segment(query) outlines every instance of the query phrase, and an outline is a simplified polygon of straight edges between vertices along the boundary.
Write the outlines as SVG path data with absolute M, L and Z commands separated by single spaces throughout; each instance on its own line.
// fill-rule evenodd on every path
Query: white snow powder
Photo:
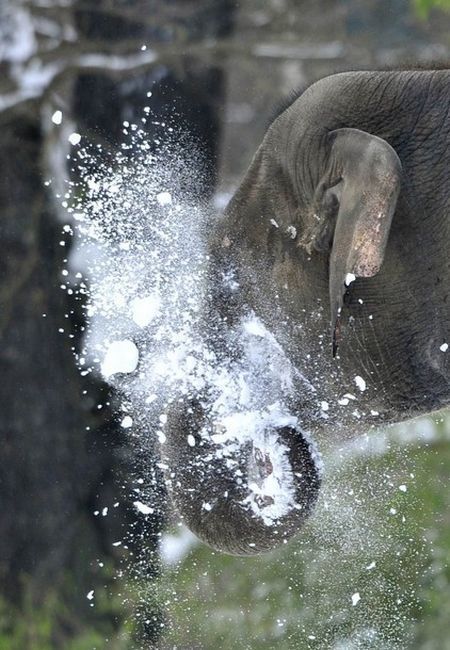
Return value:
M 161 302 L 160 296 L 156 293 L 148 296 L 134 298 L 130 303 L 131 312 L 133 321 L 141 328 L 150 324 L 160 312 Z

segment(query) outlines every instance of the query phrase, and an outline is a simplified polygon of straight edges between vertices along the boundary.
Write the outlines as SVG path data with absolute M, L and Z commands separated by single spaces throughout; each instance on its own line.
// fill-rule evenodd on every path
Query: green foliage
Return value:
M 433 8 L 437 8 L 446 11 L 450 11 L 450 0 L 413 0 L 413 4 L 416 14 L 423 20 L 427 19 L 430 12 Z
M 13 605 L 4 599 L 0 599 L 0 650 L 124 650 L 130 647 L 130 636 L 123 626 L 119 631 L 116 620 L 120 620 L 119 614 L 122 602 L 112 601 L 105 590 L 96 590 L 95 605 L 96 613 L 95 618 L 88 610 L 91 603 L 86 601 L 86 614 L 82 621 L 67 604 L 60 591 L 53 588 L 44 596 L 36 597 L 34 589 L 29 585 L 24 590 L 24 596 L 20 605 Z

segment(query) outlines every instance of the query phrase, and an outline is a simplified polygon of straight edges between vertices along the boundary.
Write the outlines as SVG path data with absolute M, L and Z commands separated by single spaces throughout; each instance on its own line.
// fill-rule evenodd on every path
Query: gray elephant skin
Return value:
M 199 537 L 216 549 L 235 554 L 254 554 L 272 549 L 296 533 L 316 501 L 321 479 L 311 439 L 335 439 L 440 409 L 450 403 L 450 305 L 450 70 L 360 71 L 332 75 L 311 85 L 272 122 L 238 190 L 209 235 L 209 288 L 204 308 L 205 336 L 225 356 L 241 355 L 243 351 L 227 343 L 227 336 L 245 312 L 254 313 L 273 335 L 304 379 L 289 406 L 298 418 L 299 426 L 283 426 L 278 431 L 280 442 L 286 445 L 295 483 L 295 507 L 269 524 L 243 504 L 249 488 L 248 471 L 257 472 L 262 482 L 272 471 L 271 458 L 249 444 L 238 450 L 233 472 L 223 460 L 214 456 L 214 440 L 197 434 L 210 415 L 201 394 L 171 411 L 167 425 L 167 442 L 162 449 L 169 491 L 180 516 Z M 223 281 L 233 273 L 233 283 Z

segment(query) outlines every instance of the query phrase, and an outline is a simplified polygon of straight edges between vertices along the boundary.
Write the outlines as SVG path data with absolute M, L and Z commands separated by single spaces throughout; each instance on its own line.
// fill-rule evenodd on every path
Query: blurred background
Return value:
M 413 64 L 446 65 L 450 62 L 450 0 L 68 0 L 0 0 L 0 22 L 0 650 L 171 648 L 305 649 L 404 648 L 439 650 L 450 648 L 450 419 L 443 414 L 381 432 L 338 449 L 323 450 L 329 473 L 319 507 L 303 535 L 281 550 L 255 560 L 220 556 L 196 542 L 168 513 L 160 486 L 147 486 L 154 513 L 138 511 L 132 502 L 151 461 L 151 440 L 144 447 L 115 420 L 113 394 L 98 378 L 78 372 L 73 355 L 81 347 L 85 322 L 82 296 L 61 290 L 62 273 L 73 246 L 68 213 L 60 207 L 66 191 L 64 180 L 78 175 L 70 163 L 68 137 L 74 131 L 109 153 L 121 147 L 123 121 L 138 122 L 146 105 L 158 119 L 176 119 L 205 153 L 209 172 L 191 181 L 219 209 L 223 207 L 253 155 L 277 106 L 290 92 L 334 71 Z M 162 136 L 154 119 L 145 125 L 149 140 Z

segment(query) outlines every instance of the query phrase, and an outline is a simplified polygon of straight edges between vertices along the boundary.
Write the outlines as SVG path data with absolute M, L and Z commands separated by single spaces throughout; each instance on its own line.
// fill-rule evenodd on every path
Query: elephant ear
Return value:
M 344 128 L 329 133 L 331 148 L 329 157 L 328 182 L 334 177 L 334 182 L 326 190 L 326 183 L 322 183 L 322 200 L 325 212 L 333 204 L 335 223 L 329 263 L 329 283 L 333 348 L 333 356 L 336 355 L 340 332 L 340 318 L 347 286 L 358 277 L 372 277 L 381 269 L 391 224 L 400 190 L 401 176 L 401 163 L 394 149 L 383 139 L 356 129 Z

